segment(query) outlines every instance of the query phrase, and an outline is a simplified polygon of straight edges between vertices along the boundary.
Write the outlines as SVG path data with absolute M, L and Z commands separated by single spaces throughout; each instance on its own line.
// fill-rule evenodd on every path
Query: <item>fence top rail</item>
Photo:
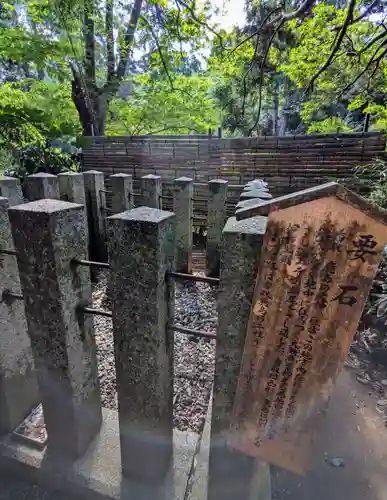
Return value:
M 383 139 L 383 134 L 379 132 L 349 132 L 351 133 L 329 134 L 288 135 L 282 136 L 268 136 L 246 137 L 238 137 L 218 138 L 217 136 L 201 135 L 153 135 L 131 136 L 95 136 L 91 138 L 91 144 L 136 142 L 141 141 L 171 142 L 176 141 L 214 141 L 218 142 L 247 141 L 257 142 L 294 141 L 304 141 L 324 139 L 328 139 L 340 141 L 342 139 L 369 138 L 379 138 Z

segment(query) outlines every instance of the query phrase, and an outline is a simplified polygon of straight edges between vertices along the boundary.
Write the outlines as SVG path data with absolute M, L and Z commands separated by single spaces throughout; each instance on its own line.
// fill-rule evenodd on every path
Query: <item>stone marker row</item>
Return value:
M 0 383 L 2 403 L 0 413 L 0 426 L 2 433 L 11 431 L 41 399 L 48 436 L 48 449 L 52 455 L 71 460 L 83 454 L 101 427 L 101 407 L 93 318 L 81 310 L 91 304 L 91 282 L 87 268 L 77 265 L 74 260 L 87 258 L 87 232 L 84 206 L 60 200 L 44 199 L 7 208 L 7 199 L 0 198 L 1 249 L 16 249 L 17 257 L 2 254 L 2 266 L 0 274 L 1 292 L 8 290 L 22 294 L 24 301 L 2 299 L 0 305 L 0 323 L 2 327 L 0 338 Z M 163 481 L 172 459 L 173 399 L 173 334 L 168 327 L 173 316 L 173 286 L 165 278 L 166 273 L 175 269 L 176 218 L 173 213 L 142 207 L 107 218 L 114 341 L 115 349 L 122 467 L 124 476 L 141 481 Z M 20 286 L 16 268 L 16 258 L 20 277 Z
M 107 261 L 106 217 L 107 213 L 105 181 L 103 172 L 91 170 L 83 173 L 67 172 L 55 176 L 47 173 L 39 173 L 28 176 L 24 182 L 24 189 L 27 199 L 31 201 L 42 199 L 57 199 L 85 205 L 89 232 L 89 255 L 92 260 Z M 182 177 L 174 181 L 173 198 L 173 209 L 177 219 L 177 243 L 176 270 L 185 273 L 192 273 L 193 196 L 194 182 L 191 178 Z M 120 213 L 140 205 L 161 209 L 162 205 L 162 180 L 160 176 L 152 175 L 143 176 L 140 180 L 140 197 L 134 194 L 132 176 L 127 174 L 113 174 L 109 179 L 111 198 L 111 213 Z M 211 180 L 209 184 L 207 231 L 206 267 L 208 276 L 218 276 L 221 240 L 222 233 L 226 220 L 227 180 Z M 12 204 L 23 203 L 23 196 L 19 180 L 14 178 L 0 177 L 0 189 Z

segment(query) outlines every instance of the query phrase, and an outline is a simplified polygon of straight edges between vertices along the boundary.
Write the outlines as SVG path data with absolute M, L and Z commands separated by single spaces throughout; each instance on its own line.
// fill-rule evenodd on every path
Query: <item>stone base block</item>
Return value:
M 8 436 L 0 440 L 0 482 L 3 474 L 10 478 L 28 480 L 43 485 L 45 489 L 49 490 L 53 489 L 77 498 L 97 500 L 183 500 L 185 497 L 199 436 L 194 433 L 175 430 L 173 435 L 174 453 L 173 465 L 164 483 L 159 485 L 143 484 L 123 478 L 121 474 L 121 461 L 119 435 L 118 413 L 114 411 L 103 409 L 103 423 L 99 434 L 90 445 L 85 455 L 72 463 L 65 462 L 49 456 L 46 450 L 40 451 L 14 441 Z

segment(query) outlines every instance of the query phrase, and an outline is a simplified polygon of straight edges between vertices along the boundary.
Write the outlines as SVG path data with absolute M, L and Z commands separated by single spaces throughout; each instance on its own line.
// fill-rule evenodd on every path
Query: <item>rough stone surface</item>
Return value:
M 202 430 L 213 381 L 215 353 L 215 341 L 175 333 L 174 348 L 174 397 L 173 420 L 174 428 L 183 431 L 192 431 L 198 433 Z M 184 327 L 212 332 L 216 332 L 217 322 L 216 300 L 217 288 L 204 283 L 181 282 L 177 281 L 175 287 L 175 314 L 174 323 Z M 99 316 L 94 316 L 99 376 L 101 390 L 102 406 L 111 409 L 117 409 L 116 376 L 115 368 L 112 323 L 110 318 Z M 106 297 L 107 283 L 107 275 L 106 271 L 101 271 L 93 293 L 93 307 L 107 309 L 112 309 L 111 300 Z
M 0 434 L 14 430 L 40 401 L 31 349 L 31 344 L 27 332 L 27 326 L 24 309 L 24 304 L 20 301 L 3 298 L 3 292 L 8 291 L 20 294 L 20 283 L 17 265 L 15 256 L 1 254 L 0 259 Z M 14 245 L 7 211 L 8 205 L 6 198 L 0 198 L 0 249 L 13 249 Z
M 104 209 L 106 208 L 104 174 L 98 171 L 92 170 L 83 173 L 86 198 L 87 213 L 89 232 L 89 247 L 90 259 L 103 262 L 107 261 L 106 231 L 105 220 L 105 214 Z
M 253 199 L 249 199 L 241 201 L 240 200 L 236 206 L 236 212 L 238 212 L 238 209 L 248 208 L 254 206 L 255 206 L 259 203 L 260 199 L 259 198 L 255 198 Z
M 263 190 L 258 188 L 259 189 L 253 189 L 245 191 L 242 192 L 240 198 L 242 200 L 257 198 L 264 200 L 269 200 L 273 198 L 273 196 L 269 193 Z
M 226 221 L 226 209 L 227 189 L 228 185 L 227 181 L 221 180 L 212 180 L 208 182 L 209 189 L 208 208 L 207 231 L 207 274 L 210 276 L 219 276 L 220 250 L 223 229 Z
M 140 178 L 141 186 L 141 204 L 146 207 L 161 209 L 161 205 L 162 185 L 162 180 L 160 176 L 150 174 Z
M 266 225 L 266 217 L 259 217 L 239 222 L 233 217 L 228 220 L 223 233 L 221 255 L 220 287 L 218 297 L 218 313 L 219 317 L 213 401 L 208 492 L 208 500 L 249 500 L 251 483 L 254 473 L 254 459 L 232 451 L 227 447 L 227 436 L 230 424 L 230 417 L 237 385 L 255 282 Z
M 173 210 L 176 216 L 176 271 L 187 273 L 192 273 L 192 243 L 193 227 L 192 223 L 193 209 L 193 180 L 186 177 L 182 177 L 174 181 Z
M 48 435 L 48 444 L 52 452 L 71 457 L 81 454 L 99 429 L 101 421 L 100 395 L 92 318 L 79 312 L 77 306 L 89 304 L 91 299 L 91 289 L 88 270 L 81 267 L 74 267 L 71 260 L 87 258 L 87 243 L 84 206 L 66 202 L 46 199 L 13 207 L 8 211 L 16 248 L 22 293 L 24 297 L 28 327 L 43 406 Z
M 63 460 L 56 461 L 50 460 L 47 450 L 39 451 L 6 438 L 0 441 L 0 469 L 5 472 L 16 481 L 20 477 L 38 482 L 47 489 L 41 493 L 59 491 L 58 495 L 51 495 L 42 497 L 26 496 L 20 498 L 46 500 L 72 499 L 93 500 L 183 500 L 186 496 L 187 484 L 198 443 L 198 437 L 195 433 L 173 431 L 173 462 L 164 483 L 141 482 L 122 477 L 121 472 L 120 441 L 118 415 L 115 411 L 103 410 L 103 423 L 100 432 L 84 455 L 73 463 L 69 463 Z M 0 493 L 0 499 L 3 491 L 3 487 Z M 20 499 L 16 496 L 11 499 Z
M 171 333 L 167 328 L 173 316 L 173 300 L 172 289 L 165 278 L 166 272 L 174 269 L 175 217 L 172 213 L 146 207 L 141 207 L 108 218 L 109 250 L 115 355 L 123 473 L 127 477 L 160 481 L 168 470 L 172 455 L 173 404 L 173 355 Z
M 14 177 L 0 176 L 0 197 L 7 198 L 8 202 L 8 206 L 12 206 L 24 203 L 23 195 L 21 187 L 20 180 Z
M 121 173 L 112 175 L 109 179 L 110 183 L 110 188 L 112 192 L 111 201 L 111 210 L 115 213 L 120 213 L 126 211 L 130 209 L 132 204 L 133 186 L 133 182 L 132 175 L 128 174 Z
M 84 177 L 82 173 L 72 172 L 66 172 L 58 174 L 60 197 L 61 200 L 67 201 L 84 205 L 86 204 L 85 190 L 84 181 Z
M 247 182 L 246 186 L 253 187 L 263 187 L 267 188 L 268 184 L 267 182 L 262 179 L 254 179 L 254 180 Z
M 58 178 L 54 175 L 46 173 L 38 173 L 27 176 L 24 181 L 24 186 L 26 197 L 29 201 L 33 201 L 43 199 L 60 199 L 59 190 Z
M 215 351 L 215 341 L 175 333 L 174 356 L 174 426 L 181 430 L 190 430 L 200 433 L 203 428 L 213 382 Z M 202 283 L 183 282 L 185 283 L 176 283 L 175 306 L 175 324 L 183 327 L 215 333 L 217 326 L 216 295 L 218 289 Z

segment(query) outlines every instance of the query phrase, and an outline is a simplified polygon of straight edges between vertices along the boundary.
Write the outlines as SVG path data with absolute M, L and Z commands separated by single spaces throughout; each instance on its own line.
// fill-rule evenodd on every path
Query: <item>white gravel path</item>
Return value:
M 181 431 L 188 430 L 200 433 L 203 427 L 212 386 L 215 354 L 215 340 L 199 339 L 176 332 L 175 336 L 174 359 L 174 426 Z M 216 306 L 216 289 L 206 284 L 200 283 L 185 282 L 176 284 L 175 303 L 175 324 L 186 327 L 215 333 L 217 321 Z M 99 376 L 101 388 L 102 404 L 106 408 L 117 409 L 117 403 L 115 373 L 112 328 L 112 322 L 110 318 L 94 316 L 94 320 L 99 368 Z M 99 276 L 99 283 L 94 287 L 93 298 L 93 306 L 105 309 L 112 308 L 105 297 L 106 287 L 106 272 L 101 272 Z

